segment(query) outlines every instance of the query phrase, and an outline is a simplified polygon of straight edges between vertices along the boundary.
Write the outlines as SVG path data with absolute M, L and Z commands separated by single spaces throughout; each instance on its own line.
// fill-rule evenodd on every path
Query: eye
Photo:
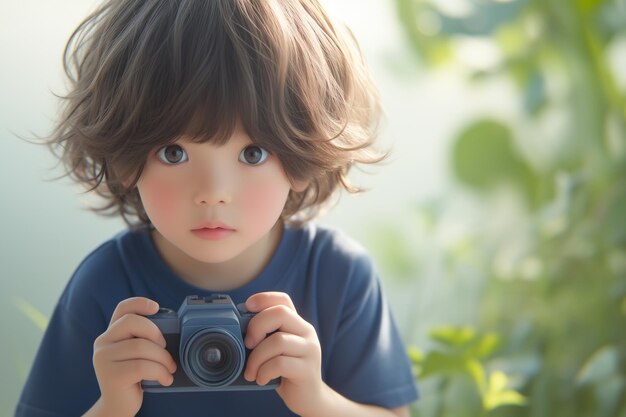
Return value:
M 187 161 L 188 157 L 185 151 L 181 146 L 177 145 L 167 145 L 161 148 L 160 148 L 157 154 L 158 158 L 164 163 L 169 165 L 173 165 L 182 163 Z
M 239 156 L 239 161 L 251 165 L 258 165 L 264 162 L 269 156 L 269 152 L 262 148 L 258 146 L 254 145 L 250 145 L 242 150 Z

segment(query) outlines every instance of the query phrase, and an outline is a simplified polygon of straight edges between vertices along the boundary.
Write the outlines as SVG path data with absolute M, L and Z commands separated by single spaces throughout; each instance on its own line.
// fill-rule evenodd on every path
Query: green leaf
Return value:
M 505 178 L 509 178 L 512 174 L 512 168 L 519 159 L 512 147 L 512 135 L 508 127 L 498 122 L 491 120 L 483 120 L 474 123 L 461 132 L 457 139 L 453 149 L 453 165 L 456 176 L 464 184 L 482 190 L 490 188 Z
M 515 391 L 511 390 L 501 391 L 503 392 L 494 393 L 490 393 L 484 396 L 484 406 L 485 410 L 489 411 L 501 406 L 508 405 L 514 405 L 521 406 L 526 404 L 526 398 L 522 395 Z
M 440 352 L 430 352 L 423 360 L 420 375 L 423 379 L 429 376 L 442 375 L 450 376 L 455 374 L 468 377 L 472 380 L 479 392 L 483 391 L 485 387 L 485 373 L 482 364 L 477 360 L 448 354 Z
M 45 315 L 29 302 L 20 297 L 14 296 L 13 298 L 13 302 L 16 307 L 41 330 L 44 331 L 48 324 L 48 319 Z
M 474 329 L 467 327 L 463 327 L 443 326 L 432 330 L 430 334 L 432 339 L 446 346 L 450 347 L 459 348 L 468 344 L 468 343 L 476 339 L 476 333 Z
M 483 335 L 478 335 L 475 330 L 469 327 L 464 327 L 442 326 L 431 331 L 430 335 L 432 339 L 438 342 L 452 351 L 467 358 L 483 358 L 488 356 L 494 352 L 500 344 L 500 339 L 495 333 L 490 333 Z
M 467 359 L 465 365 L 465 373 L 470 376 L 470 377 L 475 384 L 479 392 L 484 392 L 486 383 L 485 379 L 485 372 L 484 368 L 480 362 L 476 360 L 472 359 Z
M 514 146 L 513 135 L 509 127 L 498 121 L 486 119 L 475 122 L 467 127 L 458 135 L 452 150 L 452 162 L 454 174 L 461 183 L 478 191 L 489 191 L 502 184 L 513 186 L 524 196 L 531 207 L 536 207 L 540 184 L 532 168 Z
M 522 405 L 526 403 L 525 397 L 513 390 L 507 388 L 508 383 L 508 379 L 506 375 L 498 370 L 490 374 L 489 381 L 486 391 L 483 396 L 483 404 L 485 410 L 489 411 L 501 406 L 508 405 Z
M 425 354 L 418 348 L 414 346 L 411 346 L 406 350 L 412 365 L 412 371 L 414 376 L 421 375 L 423 370 L 422 365 L 425 359 Z
M 436 351 L 434 352 L 429 352 L 424 359 L 421 374 L 422 377 L 440 374 L 448 374 L 461 373 L 465 372 L 467 368 L 466 364 L 467 360 L 464 358 Z
M 425 355 L 422 350 L 414 346 L 410 346 L 407 351 L 410 361 L 415 364 L 419 364 L 423 362 L 425 358 Z
M 481 336 L 466 350 L 466 354 L 473 357 L 482 358 L 488 357 L 489 355 L 493 354 L 500 345 L 501 341 L 500 337 L 494 333 L 488 333 L 482 336 Z
M 502 391 L 506 388 L 508 381 L 508 377 L 504 373 L 499 371 L 495 371 L 490 374 L 489 383 L 489 389 L 498 392 Z

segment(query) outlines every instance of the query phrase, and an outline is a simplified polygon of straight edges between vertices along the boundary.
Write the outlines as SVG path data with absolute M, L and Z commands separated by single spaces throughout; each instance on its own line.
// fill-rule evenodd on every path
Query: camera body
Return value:
M 228 295 L 216 294 L 207 297 L 191 296 L 186 297 L 178 311 L 162 308 L 154 315 L 146 317 L 157 325 L 166 340 L 168 350 L 177 364 L 173 383 L 169 386 L 163 386 L 156 381 L 142 381 L 142 386 L 145 392 L 179 392 L 252 390 L 274 389 L 280 384 L 280 377 L 263 386 L 244 380 L 243 374 L 250 351 L 245 348 L 244 340 L 249 320 L 256 314 L 248 312 L 243 304 L 235 305 Z

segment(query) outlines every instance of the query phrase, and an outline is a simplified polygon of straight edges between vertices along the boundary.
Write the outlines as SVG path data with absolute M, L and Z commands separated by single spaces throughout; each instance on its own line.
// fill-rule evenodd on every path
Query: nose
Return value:
M 232 200 L 232 187 L 229 179 L 229 175 L 225 172 L 216 167 L 205 167 L 194 174 L 195 178 L 194 194 L 193 199 L 196 205 L 211 206 L 229 204 Z

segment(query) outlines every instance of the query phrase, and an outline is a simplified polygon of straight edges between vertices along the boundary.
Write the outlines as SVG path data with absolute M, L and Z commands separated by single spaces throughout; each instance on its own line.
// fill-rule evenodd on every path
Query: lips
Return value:
M 210 221 L 203 223 L 191 230 L 191 231 L 195 236 L 204 240 L 209 240 L 213 241 L 226 239 L 237 231 L 232 227 L 224 223 L 217 221 Z
M 218 221 L 206 221 L 195 227 L 191 230 L 212 229 L 219 229 L 230 230 L 234 231 L 235 229 L 232 227 L 222 222 Z

